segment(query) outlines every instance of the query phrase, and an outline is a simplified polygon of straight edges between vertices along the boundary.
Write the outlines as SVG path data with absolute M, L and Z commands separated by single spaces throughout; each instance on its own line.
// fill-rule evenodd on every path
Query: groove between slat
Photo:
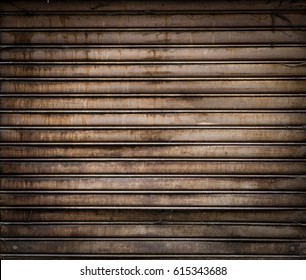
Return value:
M 55 130 L 110 130 L 167 130 L 194 129 L 209 130 L 213 129 L 224 130 L 237 130 L 235 129 L 244 130 L 301 130 L 301 131 L 305 130 L 305 125 L 289 125 L 277 126 L 267 125 L 263 126 L 257 125 L 252 126 L 238 125 L 235 126 L 231 125 L 224 126 L 224 125 L 217 126 L 213 125 L 174 125 L 170 126 L 166 125 L 138 125 L 134 126 L 122 125 L 113 125 L 108 125 L 98 126 L 80 126 L 76 125 L 70 126 L 39 126 L 41 125 L 34 126 L 30 125 L 10 126 L 0 126 L 0 130 Z M 113 143 L 117 143 L 114 140 Z
M 242 43 L 222 44 L 153 44 L 155 45 L 149 44 L 102 44 L 104 45 L 96 44 L 57 44 L 56 43 L 52 44 L 0 44 L 0 49 L 13 48 L 37 48 L 41 49 L 48 48 L 57 48 L 61 49 L 80 48 L 85 48 L 89 49 L 96 48 L 100 49 L 109 48 L 116 48 L 114 49 L 121 48 L 163 48 L 167 49 L 172 48 L 228 48 L 228 47 L 232 48 L 257 47 L 255 48 L 262 47 L 270 48 L 283 47 L 305 47 L 306 43 L 263 43 L 259 44 L 249 43 L 240 44 Z
M 59 162 L 79 162 L 77 161 L 86 162 L 105 162 L 103 161 L 119 162 L 123 161 L 132 162 L 136 161 L 142 162 L 159 161 L 174 162 L 178 161 L 187 162 L 306 162 L 306 159 L 300 159 L 284 158 L 280 159 L 270 158 L 261 159 L 257 158 L 256 159 L 252 158 L 248 159 L 249 158 L 234 158 L 236 159 L 220 158 L 217 159 L 213 158 L 155 158 L 148 158 L 150 157 L 142 158 L 96 158 L 90 157 L 92 158 L 18 158 L 10 159 L 0 158 L 0 162 Z
M 39 60 L 35 61 L 23 60 L 15 60 L 13 61 L 1 60 L 0 65 L 19 66 L 37 65 L 41 66 L 60 65 L 66 66 L 75 65 L 82 65 L 86 66 L 95 65 L 197 65 L 206 64 L 210 65 L 219 64 L 234 64 L 232 65 L 239 64 L 274 64 L 282 66 L 283 65 L 292 65 L 293 67 L 298 66 L 303 66 L 305 61 L 303 60 L 262 60 L 238 61 L 240 60 L 230 62 L 228 61 L 209 61 L 195 60 L 191 61 L 185 60 L 186 61 L 170 60 L 165 60 L 161 61 L 155 60 L 127 61 L 111 61 L 109 60 L 105 61 L 101 60 L 97 61 L 67 60 L 63 61 L 59 60 Z
M 2 225 L 23 226 L 21 225 L 28 226 L 35 226 L 44 225 L 48 226 L 53 225 L 85 225 L 162 225 L 170 225 L 168 226 L 175 225 L 196 225 L 203 226 L 201 225 L 214 226 L 222 225 L 227 226 L 258 226 L 293 227 L 302 227 L 306 226 L 306 223 L 282 222 L 284 223 L 277 222 L 273 223 L 269 222 L 203 222 L 193 222 L 189 221 L 179 222 L 164 221 L 160 220 L 162 221 L 142 222 L 129 221 L 125 222 L 119 221 L 96 222 L 90 221 L 91 222 L 86 221 L 78 222 L 74 221 L 64 222 L 55 221 L 33 222 L 2 222 Z
M 23 98 L 25 97 L 33 99 L 34 98 L 46 98 L 46 99 L 59 97 L 64 100 L 69 100 L 69 98 L 97 98 L 101 99 L 110 98 L 125 98 L 123 99 L 132 98 L 184 98 L 199 97 L 197 98 L 206 97 L 226 98 L 235 97 L 242 97 L 246 98 L 248 97 L 252 98 L 257 97 L 259 98 L 264 97 L 276 98 L 295 97 L 306 97 L 306 94 L 302 92 L 289 94 L 290 93 L 269 93 L 271 94 L 263 93 L 256 93 L 258 94 L 250 93 L 246 94 L 224 93 L 217 95 L 213 93 L 204 93 L 206 94 L 199 93 L 193 94 L 189 93 L 181 94 L 170 93 L 158 94 L 158 93 L 153 95 L 148 93 L 143 93 L 133 94 L 133 97 L 118 93 L 112 94 L 97 94 L 87 93 L 89 94 L 75 93 L 51 93 L 46 94 L 32 93 L 17 93 L 13 92 L 11 93 L 1 92 L 0 97 L 11 98 Z
M 115 28 L 103 27 L 99 28 L 95 27 L 89 28 L 80 27 L 70 28 L 66 27 L 60 28 L 55 28 L 51 27 L 49 28 L 38 28 L 40 27 L 33 28 L 29 28 L 25 27 L 21 28 L 0 28 L 0 32 L 37 32 L 152 32 L 156 31 L 163 32 L 181 32 L 188 31 L 186 32 L 199 31 L 208 32 L 212 31 L 217 32 L 227 31 L 231 32 L 240 31 L 270 31 L 274 32 L 281 31 L 302 31 L 306 30 L 306 25 L 294 25 L 296 26 L 284 27 L 276 26 L 273 28 L 272 26 L 262 27 L 227 27 L 223 26 L 215 27 L 186 27 L 182 26 L 174 27 L 124 27 L 126 28 L 120 27 Z
M 289 6 L 279 6 L 279 3 L 277 2 L 276 6 L 271 7 L 262 9 L 254 9 L 250 10 L 249 7 L 244 9 L 234 9 L 230 6 L 227 7 L 227 9 L 210 9 L 206 7 L 204 9 L 199 7 L 192 9 L 188 6 L 189 9 L 176 9 L 180 7 L 176 5 L 175 9 L 169 9 L 163 5 L 164 6 L 157 9 L 127 9 L 126 5 L 123 9 L 110 10 L 108 9 L 105 10 L 101 9 L 97 10 L 94 8 L 82 10 L 72 10 L 70 6 L 68 10 L 62 10 L 62 6 L 60 10 L 46 10 L 44 5 L 44 9 L 40 10 L 35 10 L 31 11 L 24 9 L 7 10 L 7 7 L 2 7 L 3 9 L 0 13 L 0 15 L 12 16 L 16 15 L 25 16 L 33 15 L 31 16 L 49 15 L 51 16 L 55 14 L 60 16 L 68 14 L 75 15 L 86 15 L 84 16 L 99 14 L 103 14 L 107 16 L 121 16 L 121 13 L 127 13 L 124 15 L 135 15 L 145 16 L 156 15 L 154 16 L 162 15 L 192 15 L 196 14 L 203 15 L 221 15 L 225 14 L 234 15 L 257 14 L 264 15 L 279 15 L 286 14 L 290 15 L 295 14 L 304 14 L 306 10 L 301 7 L 305 6 L 303 4 L 297 5 L 296 4 L 294 8 Z
M 213 238 L 148 238 L 91 238 L 12 238 L 5 238 L 1 238 L 1 242 L 19 241 L 75 241 L 86 241 L 90 242 L 101 241 L 108 241 L 112 242 L 121 241 L 128 241 L 126 242 L 135 241 L 145 241 L 150 242 L 159 241 L 174 242 L 178 241 L 187 242 L 221 242 L 228 241 L 228 242 L 232 241 L 241 243 L 246 242 L 302 242 L 306 241 L 306 239 L 288 239 L 282 238 L 278 239 L 274 238 L 269 239 L 267 238 Z
M 233 254 L 188 254 L 184 255 L 176 254 L 167 254 L 163 255 L 151 254 L 92 254 L 51 254 L 19 254 L 13 253 L 9 254 L 1 254 L 0 257 L 3 259 L 23 259 L 21 258 L 30 259 L 36 259 L 38 258 L 51 260 L 52 258 L 57 259 L 67 258 L 72 259 L 82 259 L 86 258 L 91 259 L 95 258 L 100 259 L 133 259 L 137 258 L 146 259 L 184 259 L 205 259 L 209 260 L 214 259 L 231 259 L 235 260 L 244 259 L 256 259 L 254 260 L 263 259 L 272 259 L 270 260 L 281 259 L 287 260 L 294 259 L 302 259 L 306 258 L 302 255 L 297 255 L 277 254 L 279 255 L 271 254 L 265 254 L 267 255 L 259 254 L 239 254 L 241 255 Z
M 78 146 L 98 146 L 96 147 L 103 146 L 126 146 L 130 145 L 133 146 L 137 145 L 144 146 L 152 146 L 150 145 L 159 146 L 174 146 L 178 145 L 180 146 L 184 145 L 191 146 L 210 146 L 215 145 L 222 146 L 226 145 L 233 146 L 249 146 L 249 145 L 262 147 L 260 146 L 305 146 L 306 144 L 305 142 L 292 142 L 294 143 L 286 142 L 199 142 L 201 141 L 193 142 L 174 142 L 176 141 L 170 142 L 165 142 L 159 141 L 161 142 L 82 142 L 54 142 L 50 143 L 32 142 L 0 142 L 0 146 L 24 146 L 22 145 L 31 146 L 67 146 L 67 145 L 80 147 Z
M 296 67 L 305 66 L 306 68 L 306 60 L 237 60 L 233 61 L 221 60 L 191 60 L 193 61 L 186 60 L 182 61 L 176 60 L 156 60 L 124 61 L 125 60 L 119 61 L 82 61 L 74 60 L 68 61 L 48 60 L 44 61 L 40 60 L 35 61 L 23 60 L 17 60 L 11 61 L 1 60 L 0 65 L 10 65 L 18 66 L 37 65 L 46 66 L 53 65 L 57 65 L 57 64 L 66 66 L 73 65 L 198 65 L 205 64 L 203 65 L 226 64 L 224 65 L 249 64 L 253 65 L 270 64 L 280 66 Z
M 256 211 L 267 210 L 283 210 L 281 211 L 299 210 L 306 211 L 306 207 L 298 207 L 300 206 L 292 207 L 291 206 L 285 207 L 265 207 L 261 206 L 255 207 L 249 207 L 245 206 L 245 207 L 238 206 L 228 207 L 220 206 L 210 207 L 212 206 L 206 207 L 197 207 L 199 206 L 187 207 L 182 206 L 180 207 L 173 207 L 149 206 L 145 207 L 137 206 L 132 207 L 126 206 L 84 206 L 0 206 L 0 210 L 30 210 L 28 209 L 35 210 L 217 210 L 221 211 L 228 210 L 252 210 Z
M 203 191 L 183 191 L 185 190 L 179 191 L 174 190 L 154 191 L 150 190 L 142 191 L 137 191 L 133 190 L 127 191 L 123 190 L 111 191 L 99 190 L 101 191 L 94 190 L 90 191 L 82 190 L 52 190 L 48 191 L 42 190 L 37 191 L 29 190 L 26 191 L 22 190 L 1 190 L 0 194 L 5 194 L 28 195 L 49 195 L 47 194 L 56 195 L 61 195 L 65 194 L 70 195 L 78 195 L 83 194 L 85 195 L 100 194 L 122 195 L 145 194 L 143 195 L 149 194 L 147 195 L 154 194 L 156 195 L 161 194 L 168 194 L 179 195 L 183 194 L 187 195 L 204 194 L 237 194 L 256 195 L 260 195 L 287 194 L 306 195 L 306 191 L 296 190 L 297 191 L 292 190 L 288 191 L 284 190 L 274 191 L 275 190 L 269 191 L 259 191 L 249 190 L 243 191 L 239 190 L 239 191 L 235 190 L 227 191 L 222 190 L 218 191 L 205 190 Z
M 67 110 L 53 109 L 48 110 L 40 109 L 36 110 L 30 109 L 12 109 L 14 110 L 6 109 L 1 109 L 0 114 L 12 114 L 16 113 L 21 114 L 58 114 L 62 113 L 67 114 L 71 113 L 72 114 L 84 114 L 97 113 L 95 114 L 104 113 L 109 113 L 107 114 L 116 113 L 126 113 L 130 114 L 147 113 L 160 113 L 164 114 L 171 113 L 182 113 L 180 114 L 189 113 L 258 113 L 262 114 L 267 113 L 295 113 L 297 114 L 302 113 L 306 113 L 306 109 L 294 109 L 296 110 L 288 109 L 284 110 L 274 109 L 266 110 L 268 109 L 219 109 L 215 110 L 207 109 L 173 109 L 119 109 L 116 110 L 112 109 L 105 109 L 101 110 L 93 109 L 90 110 L 86 109 L 81 109 L 76 110 L 72 109 Z
M 49 175 L 51 174 L 38 173 L 40 174 L 13 174 L 15 175 L 9 174 L 1 174 L 0 178 L 48 178 L 52 177 L 57 178 L 156 178 L 215 178 L 273 178 L 306 178 L 306 175 L 296 174 L 251 174 L 253 175 L 247 174 L 170 174 L 111 174 L 80 174 L 82 173 L 74 174 L 55 174 Z
M 116 78 L 118 77 L 102 78 L 84 77 L 64 78 L 54 77 L 50 78 L 46 77 L 45 78 L 37 77 L 33 78 L 19 77 L 0 77 L 0 80 L 5 81 L 35 81 L 40 82 L 42 81 L 46 83 L 50 82 L 73 81 L 99 82 L 100 81 L 136 81 L 134 82 L 141 81 L 266 81 L 291 80 L 293 81 L 306 80 L 306 77 L 302 76 L 297 76 L 293 77 L 236 77 L 230 77 L 228 78 L 224 77 L 220 78 L 208 77 L 203 78 L 193 77 L 195 78 L 189 77 L 186 78 L 182 77 L 177 78 L 163 77 L 148 77 L 140 78 L 134 77 L 128 78 L 124 77 Z

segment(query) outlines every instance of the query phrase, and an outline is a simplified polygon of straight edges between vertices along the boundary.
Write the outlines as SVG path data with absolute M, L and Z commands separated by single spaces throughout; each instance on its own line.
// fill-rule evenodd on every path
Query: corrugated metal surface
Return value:
M 1 258 L 125 258 L 305 258 L 306 252 L 306 131 L 306 1 L 56 1 L 51 0 L 49 4 L 45 1 L 2 1 L 0 43 L 1 105 Z

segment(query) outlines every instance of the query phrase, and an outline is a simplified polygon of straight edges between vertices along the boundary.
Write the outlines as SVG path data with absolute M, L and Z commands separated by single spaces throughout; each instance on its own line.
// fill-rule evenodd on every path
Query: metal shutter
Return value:
M 1 258 L 8 258 L 246 258 L 305 258 L 306 184 L 305 140 L 306 92 L 306 30 L 306 1 L 48 1 L 20 1 L 1 1 L 1 66 Z

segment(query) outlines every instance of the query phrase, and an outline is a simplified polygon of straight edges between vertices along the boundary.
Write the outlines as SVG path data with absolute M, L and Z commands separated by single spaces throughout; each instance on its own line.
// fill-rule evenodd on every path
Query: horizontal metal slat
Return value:
M 306 193 L 302 194 L 244 194 L 223 194 L 225 193 L 217 194 L 68 194 L 64 193 L 52 194 L 1 194 L 2 206 L 0 207 L 25 206 L 29 207 L 38 206 L 43 208 L 47 206 L 67 206 L 76 207 L 80 206 L 85 207 L 93 206 L 108 207 L 132 207 L 136 208 L 141 207 L 169 207 L 186 207 L 190 208 L 195 207 L 269 207 L 304 207 L 306 202 Z
M 27 158 L 47 158 L 51 157 L 62 158 L 79 158 L 106 157 L 120 157 L 125 158 L 142 157 L 144 158 L 149 157 L 180 158 L 184 157 L 199 158 L 203 157 L 214 158 L 300 158 L 306 158 L 306 144 L 286 145 L 275 145 L 265 146 L 263 143 L 262 146 L 247 145 L 239 146 L 211 144 L 196 145 L 166 146 L 149 145 L 145 146 L 106 146 L 75 146 L 65 147 L 60 145 L 48 147 L 34 146 L 19 146 L 0 146 L 0 158 L 16 158 L 20 157 Z
M 123 11 L 126 12 L 132 11 L 137 12 L 141 12 L 147 14 L 166 11 L 171 11 L 176 12 L 180 11 L 188 13 L 191 11 L 199 12 L 197 11 L 202 10 L 209 12 L 214 11 L 230 13 L 232 11 L 238 10 L 248 12 L 256 10 L 261 10 L 271 12 L 271 10 L 302 10 L 306 8 L 303 2 L 279 2 L 278 0 L 274 0 L 267 2 L 263 0 L 250 0 L 246 3 L 238 1 L 234 1 L 226 3 L 219 1 L 207 2 L 193 0 L 188 2 L 180 1 L 179 6 L 176 0 L 171 0 L 167 1 L 167 4 L 161 0 L 150 2 L 146 2 L 139 0 L 125 2 L 127 1 L 114 1 L 101 4 L 98 0 L 89 2 L 77 1 L 72 7 L 70 1 L 53 1 L 51 6 L 44 2 L 31 1 L 15 0 L 13 5 L 11 2 L 2 2 L 0 7 L 2 11 L 28 14 L 32 14 L 36 12 L 79 12 L 83 15 L 87 12 L 91 13 L 98 12 L 98 13 L 105 12 L 110 14 Z
M 167 177 L 162 178 L 138 177 L 134 178 L 126 177 L 100 177 L 90 178 L 56 177 L 52 178 L 48 177 L 33 177 L 20 178 L 8 177 L 0 178 L 1 189 L 6 190 L 22 190 L 26 189 L 33 190 L 42 190 L 46 189 L 55 190 L 76 190 L 80 189 L 97 190 L 123 190 L 123 184 L 125 190 L 174 190 L 178 189 L 183 190 L 255 190 L 304 190 L 305 178 L 296 176 L 291 178 L 263 177 L 249 178 L 251 177 L 235 178 L 230 176 L 221 178 L 219 177 L 195 177 L 191 178 L 177 177 L 173 178 Z M 29 183 L 32 187 L 29 188 Z
M 18 124 L 18 127 L 29 126 L 86 126 L 102 126 L 143 126 L 147 125 L 152 126 L 173 126 L 177 125 L 196 126 L 241 125 L 281 125 L 285 126 L 292 125 L 302 125 L 306 124 L 306 113 L 302 111 L 289 112 L 267 111 L 262 112 L 258 111 L 246 113 L 244 111 L 240 112 L 232 112 L 228 111 L 224 112 L 222 110 L 216 111 L 203 111 L 202 113 L 194 112 L 180 112 L 174 113 L 165 111 L 152 113 L 137 113 L 137 111 L 133 113 L 117 113 L 117 110 L 113 113 L 101 113 L 99 112 L 93 113 L 81 111 L 77 114 L 74 112 L 69 112 L 57 113 L 50 110 L 40 114 L 35 112 L 25 112 L 21 114 L 1 112 L 0 126 L 8 126 Z
M 53 241 L 48 240 L 36 241 L 28 240 L 24 241 L 18 240 L 5 240 L 1 241 L 4 254 L 14 253 L 15 254 L 23 254 L 30 253 L 32 254 L 43 253 L 47 250 L 49 254 L 70 253 L 76 253 L 87 254 L 99 252 L 102 257 L 105 254 L 141 254 L 150 255 L 159 254 L 163 255 L 178 254 L 186 255 L 191 254 L 198 254 L 203 256 L 211 254 L 245 254 L 250 255 L 254 254 L 273 255 L 280 255 L 284 254 L 293 255 L 298 255 L 305 254 L 305 248 L 302 242 L 286 241 L 288 242 L 280 241 L 276 242 L 270 241 L 247 241 L 243 242 L 239 241 L 214 241 L 216 242 L 195 240 L 195 242 L 178 240 L 149 241 L 141 240 L 137 241 L 125 240 L 104 240 L 98 241 L 93 240 L 81 241 L 74 240 L 67 241 L 63 240 Z
M 30 93 L 35 94 L 39 93 L 50 94 L 55 93 L 70 94 L 77 93 L 88 94 L 92 93 L 107 94 L 152 94 L 198 94 L 209 93 L 213 94 L 226 93 L 242 93 L 246 94 L 257 93 L 261 93 L 265 94 L 270 93 L 278 94 L 283 93 L 306 93 L 306 80 L 254 80 L 250 81 L 246 80 L 219 80 L 187 81 L 121 81 L 119 80 L 113 81 L 49 81 L 45 82 L 41 81 L 2 81 L 0 87 L 1 93 Z
M 0 162 L 0 169 L 3 174 L 80 174 L 158 174 L 247 174 L 273 174 L 277 175 L 284 174 L 305 174 L 306 170 L 306 162 L 301 160 L 279 161 L 266 161 L 260 160 L 246 161 L 234 160 L 226 162 L 219 160 L 210 161 L 204 160 L 194 161 L 188 160 L 181 160 L 178 162 L 169 160 L 167 161 L 146 161 L 142 160 L 136 161 L 118 161 L 114 160 L 104 161 L 97 161 L 97 160 L 82 162 L 64 161 L 60 162 L 54 161 L 47 162 L 47 161 L 16 161 L 10 161 Z
M 256 97 L 250 96 L 241 97 L 233 96 L 214 96 L 200 97 L 196 96 L 176 97 L 115 97 L 69 97 L 65 96 L 59 97 L 42 96 L 32 97 L 23 97 L 22 95 L 14 96 L 9 94 L 5 95 L 0 95 L 0 108 L 3 110 L 27 109 L 34 110 L 69 110 L 73 109 L 94 110 L 103 110 L 114 109 L 118 110 L 123 109 L 127 110 L 146 109 L 196 109 L 254 109 L 306 109 L 306 96 L 293 95 L 272 97 L 264 97 L 260 96 Z
M 41 130 L 41 131 L 33 129 L 25 130 L 12 129 L 8 130 L 3 129 L 0 134 L 0 138 L 1 142 L 13 143 L 16 142 L 24 143 L 29 142 L 35 142 L 32 144 L 37 144 L 37 142 L 46 143 L 53 143 L 58 146 L 59 142 L 72 144 L 77 143 L 95 143 L 93 144 L 116 142 L 163 142 L 207 142 L 292 142 L 305 142 L 306 138 L 306 134 L 304 130 L 300 129 L 289 129 L 284 127 L 278 130 L 262 129 L 223 129 L 181 129 L 177 130 L 165 129 L 152 129 L 149 134 L 148 131 L 141 129 L 132 129 L 117 130 L 113 129 L 95 130 Z
M 8 61 L 26 61 L 30 62 L 35 61 L 64 61 L 68 62 L 75 61 L 84 61 L 88 62 L 97 61 L 155 61 L 172 60 L 189 61 L 202 60 L 206 61 L 221 60 L 225 61 L 228 60 L 232 61 L 239 60 L 266 60 L 270 61 L 277 60 L 306 60 L 306 54 L 305 47 L 280 47 L 276 46 L 272 47 L 233 47 L 213 48 L 201 47 L 183 48 L 185 47 L 170 48 L 165 45 L 161 47 L 157 48 L 138 47 L 130 48 L 119 47 L 111 48 L 100 46 L 83 48 L 68 46 L 60 46 L 52 48 L 48 47 L 31 48 L 28 44 L 24 49 L 17 46 L 2 49 L 0 53 L 1 60 Z
M 188 210 L 177 210 L 173 209 L 165 210 L 157 210 L 151 209 L 147 210 L 115 209 L 71 209 L 19 209 L 13 208 L 9 210 L 0 209 L 3 222 L 52 222 L 108 222 L 112 221 L 125 222 L 153 222 L 157 224 L 161 224 L 169 222 L 206 222 L 268 222 L 275 223 L 280 222 L 305 223 L 306 219 L 305 213 L 305 209 L 290 209 L 286 208 L 281 210 L 271 208 L 267 209 L 257 208 L 252 210 L 248 209 L 226 209 Z
M 194 64 L 188 65 L 184 63 L 177 65 L 168 64 L 158 65 L 149 64 L 145 65 L 84 65 L 50 65 L 46 64 L 36 65 L 24 65 L 20 64 L 12 65 L 0 65 L 0 75 L 3 77 L 26 77 L 33 78 L 44 77 L 48 78 L 53 77 L 68 77 L 66 78 L 83 77 L 99 78 L 108 77 L 126 77 L 130 78 L 137 77 L 183 77 L 185 78 L 192 77 L 277 77 L 285 76 L 286 77 L 306 76 L 306 62 L 303 64 L 279 64 L 237 64 Z
M 243 14 L 244 13 L 232 14 L 195 14 L 191 15 L 181 14 L 170 14 L 142 15 L 138 14 L 128 15 L 121 15 L 115 14 L 109 15 L 105 14 L 104 16 L 92 14 L 93 15 L 58 15 L 54 14 L 50 15 L 17 15 L 3 15 L 1 19 L 1 24 L 2 28 L 77 28 L 119 28 L 144 27 L 148 28 L 157 27 L 232 27 L 271 27 L 272 25 L 276 27 L 301 26 L 306 20 L 306 16 L 302 13 L 282 13 L 274 12 L 270 14 L 265 13 Z
M 113 176 L 105 177 L 96 177 L 92 178 L 88 177 L 35 177 L 35 175 L 32 177 L 0 177 L 0 189 L 9 191 L 38 190 L 48 190 L 52 191 L 63 190 L 84 190 L 93 191 L 98 190 L 129 191 L 136 190 L 140 191 L 159 190 L 167 191 L 182 190 L 180 191 L 189 190 L 195 191 L 206 190 L 248 190 L 270 190 L 268 191 L 277 190 L 281 191 L 300 190 L 305 190 L 306 177 L 300 176 L 294 176 L 286 178 L 274 176 L 275 177 L 233 177 L 230 175 L 227 177 L 191 177 L 187 178 L 181 177 L 158 177 L 154 178 L 150 177 L 117 177 Z
M 179 238 L 235 238 L 280 238 L 297 239 L 302 238 L 306 239 L 306 227 L 302 225 L 243 225 L 236 224 L 228 225 L 195 225 L 191 224 L 181 225 L 141 225 L 133 224 L 115 225 L 111 224 L 107 225 L 100 224 L 84 225 L 80 224 L 74 225 L 60 225 L 56 224 L 44 225 L 34 224 L 36 225 L 17 225 L 12 224 L 8 225 L 1 225 L 1 232 L 2 238 L 35 238 L 46 237 L 53 238 L 64 237 L 77 238 L 86 238 L 90 237 L 97 238 L 105 237 L 120 238 L 136 238 L 143 237 L 156 238 L 160 237 Z
M 121 31 L 115 32 L 111 31 L 107 32 L 94 32 L 90 31 L 84 32 L 73 31 L 69 32 L 68 31 L 56 32 L 51 31 L 47 32 L 33 32 L 11 31 L 1 33 L 0 40 L 0 44 L 35 44 L 102 44 L 106 45 L 111 44 L 150 44 L 154 45 L 163 44 L 226 44 L 230 42 L 232 44 L 242 44 L 263 43 L 270 44 L 277 43 L 281 44 L 286 43 L 306 43 L 306 31 L 293 31 L 289 30 L 279 31 L 273 31 L 272 29 L 269 31 L 184 31 L 167 31 L 161 32 L 145 31 L 141 32 Z

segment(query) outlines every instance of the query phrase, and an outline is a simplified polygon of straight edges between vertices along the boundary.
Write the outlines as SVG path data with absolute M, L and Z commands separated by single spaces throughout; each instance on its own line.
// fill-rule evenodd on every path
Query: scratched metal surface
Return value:
M 1 259 L 157 258 L 246 259 L 306 259 L 306 1 L 177 1 L 171 0 L 149 1 L 57 1 L 27 1 L 16 0 L 0 2 L 0 113 Z

